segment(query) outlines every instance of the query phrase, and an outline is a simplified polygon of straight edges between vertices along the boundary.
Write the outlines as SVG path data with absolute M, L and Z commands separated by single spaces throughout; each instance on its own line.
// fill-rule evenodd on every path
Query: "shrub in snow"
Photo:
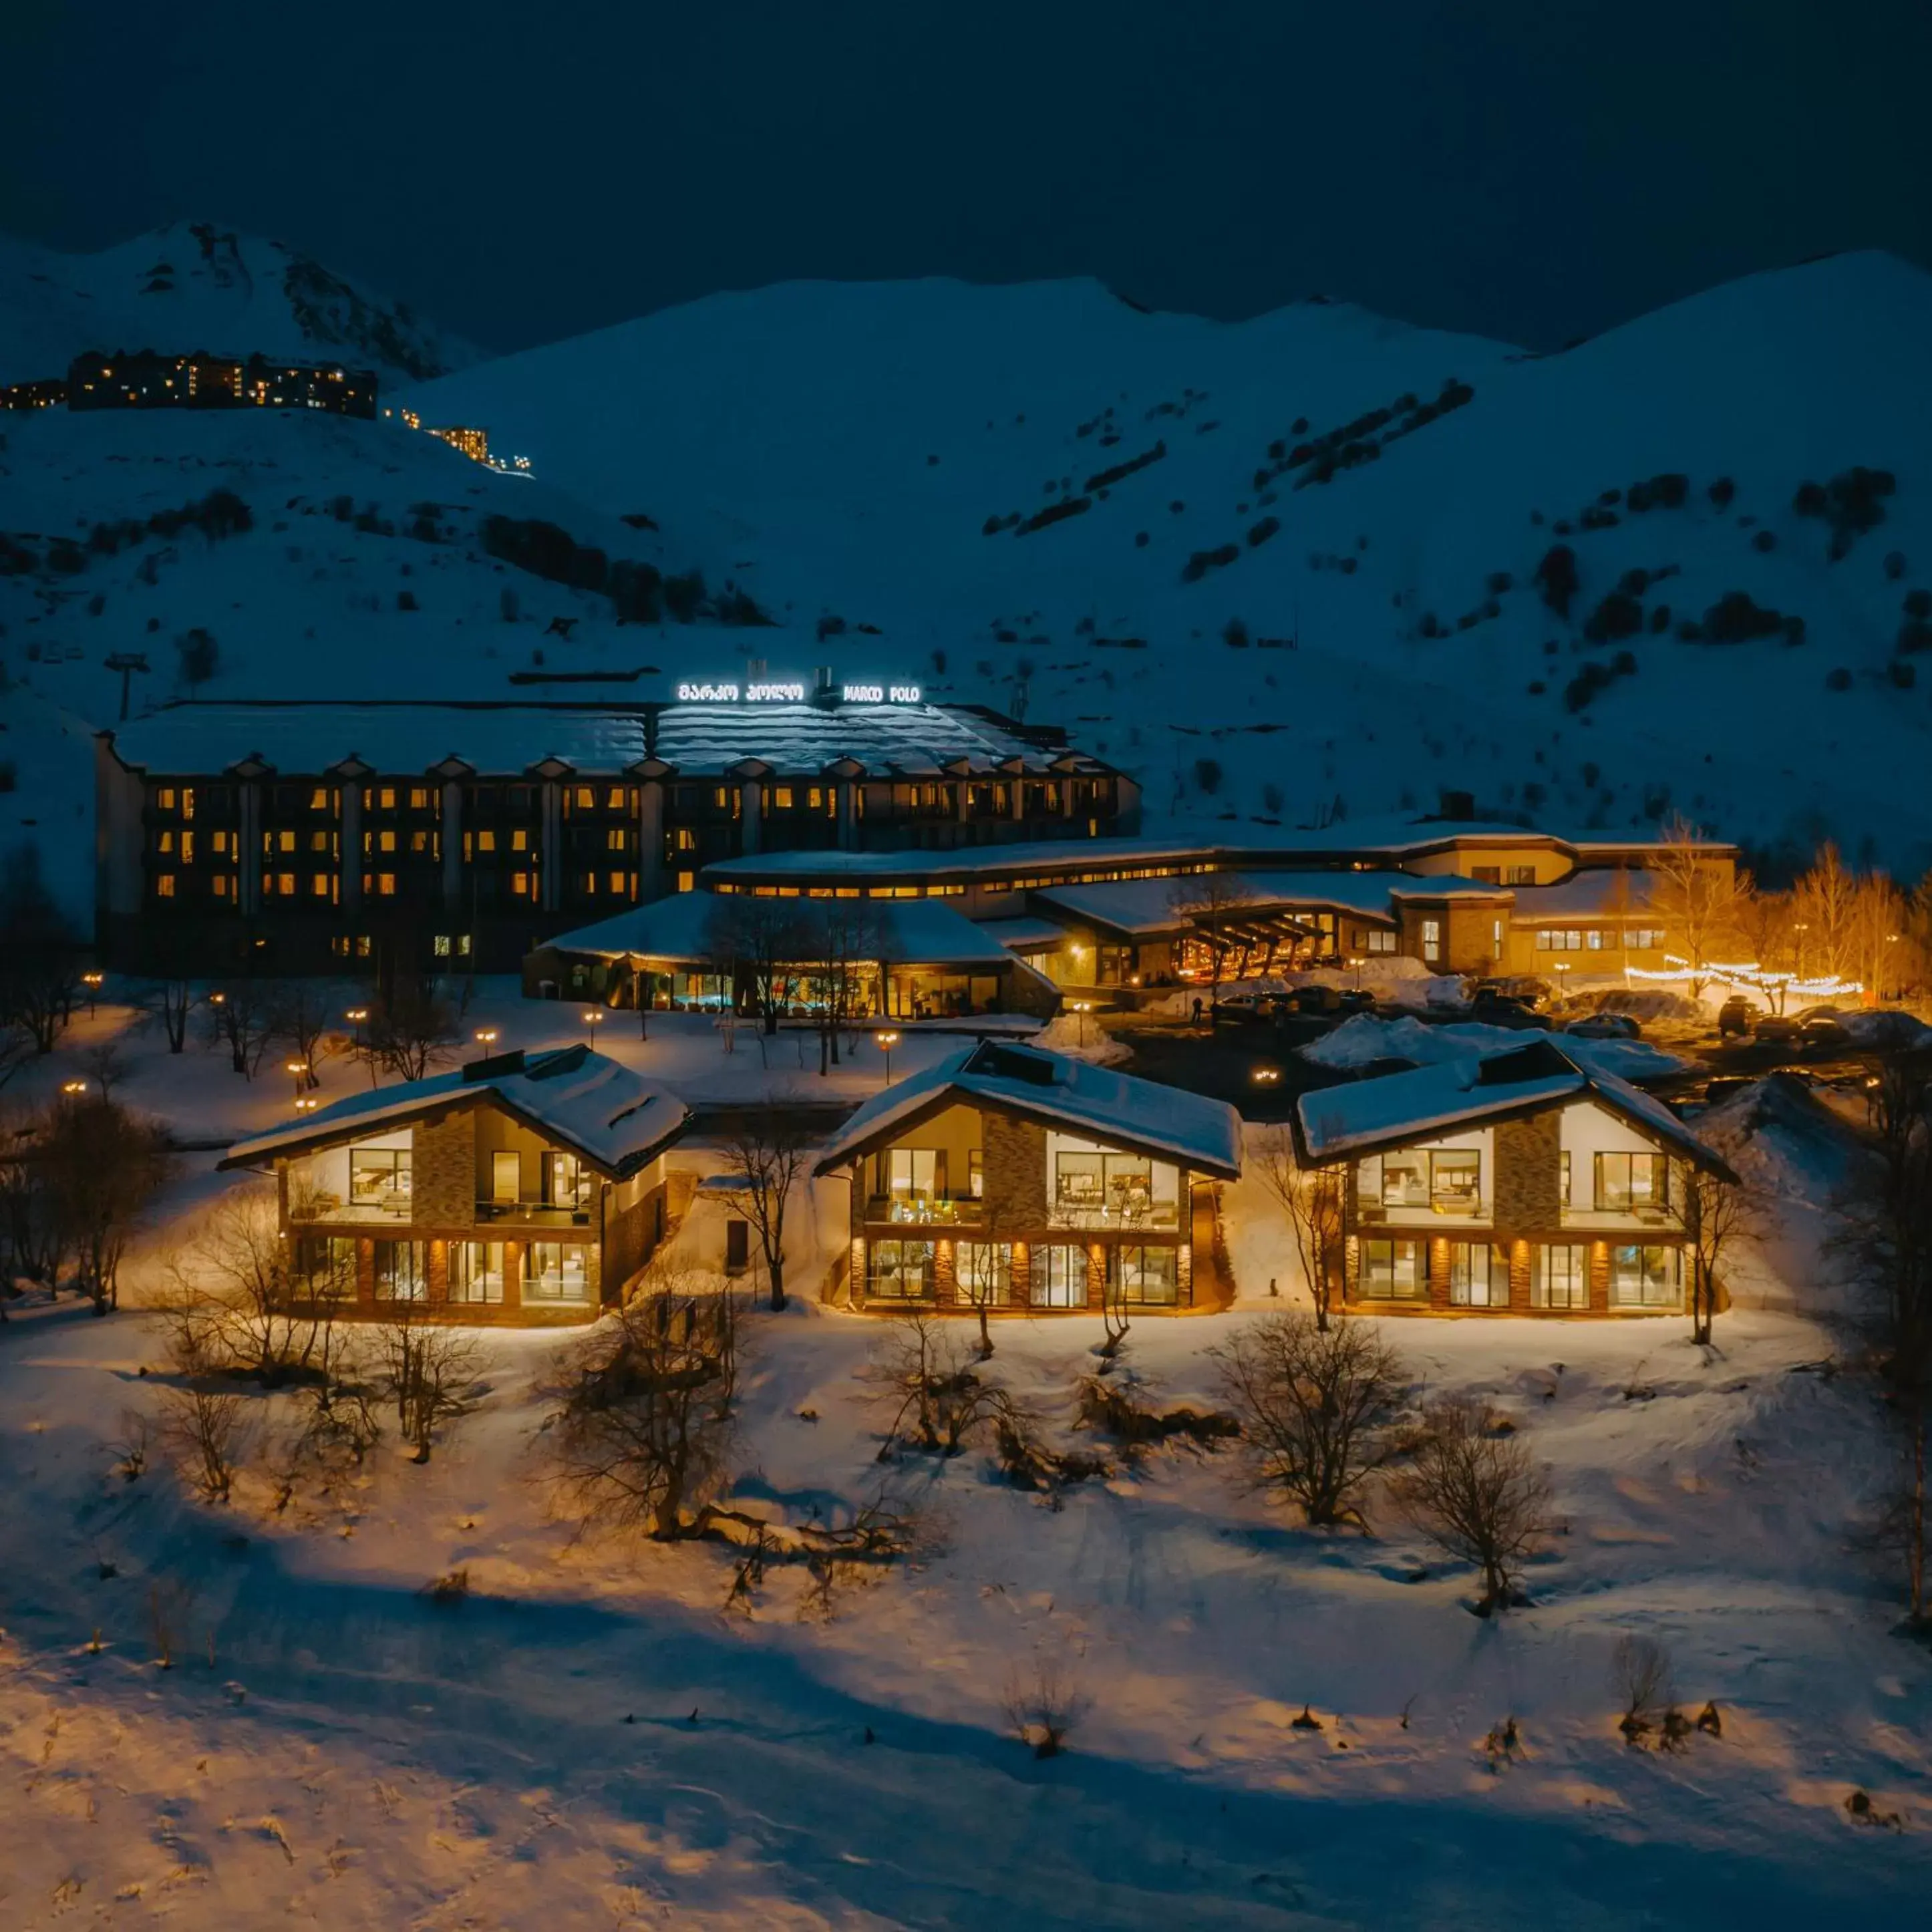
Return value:
M 1496 1432 L 1499 1418 L 1484 1405 L 1458 1398 L 1434 1404 L 1425 1414 L 1424 1432 L 1412 1463 L 1395 1484 L 1396 1498 L 1416 1526 L 1448 1555 L 1478 1568 L 1484 1586 L 1476 1613 L 1485 1616 L 1521 1600 L 1519 1586 L 1522 1564 L 1547 1532 L 1551 1504 L 1550 1486 L 1519 1437 Z
M 1219 761 L 1213 758 L 1204 757 L 1196 760 L 1194 772 L 1196 784 L 1202 792 L 1210 797 L 1218 794 L 1223 781 L 1223 770 Z
M 1310 1316 L 1292 1310 L 1251 1324 L 1210 1352 L 1218 1364 L 1221 1391 L 1241 1426 L 1244 1450 L 1253 1482 L 1300 1505 L 1311 1525 L 1364 1524 L 1359 1501 L 1366 1479 L 1390 1454 L 1388 1423 L 1406 1378 L 1402 1365 L 1373 1324 L 1347 1319 L 1324 1328 Z
M 1707 495 L 1713 506 L 1720 511 L 1727 508 L 1734 498 L 1736 488 L 1733 481 L 1728 477 L 1720 477 L 1713 481 L 1708 487 Z
M 1660 1708 L 1674 1708 L 1675 1692 L 1672 1664 L 1667 1649 L 1658 1640 L 1642 1636 L 1625 1635 L 1619 1639 L 1613 1651 L 1610 1673 L 1612 1690 L 1619 1700 L 1623 1711 L 1618 1726 L 1628 1743 L 1635 1745 L 1649 1732 Z
M 1643 610 L 1636 596 L 1621 589 L 1606 596 L 1591 614 L 1584 627 L 1584 635 L 1592 642 L 1612 641 L 1636 634 L 1642 628 Z
M 1559 544 L 1552 547 L 1539 562 L 1534 577 L 1545 604 L 1560 617 L 1568 620 L 1574 598 L 1580 586 L 1574 554 L 1568 544 Z
M 1091 1707 L 1091 1702 L 1056 1660 L 1037 1658 L 1030 1677 L 1022 1678 L 1017 1672 L 1010 1678 L 1004 1702 L 1005 1716 L 1019 1740 L 1030 1748 L 1036 1759 L 1045 1760 L 1060 1754 L 1067 1738 Z

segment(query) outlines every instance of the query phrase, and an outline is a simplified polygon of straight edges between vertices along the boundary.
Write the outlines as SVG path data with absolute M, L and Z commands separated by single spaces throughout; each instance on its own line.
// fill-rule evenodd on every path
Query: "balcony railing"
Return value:
M 382 1225 L 406 1222 L 412 1218 L 414 1204 L 412 1195 L 406 1191 L 388 1192 L 374 1200 L 345 1202 L 335 1195 L 326 1193 L 308 1196 L 290 1200 L 289 1216 L 292 1222 L 360 1222 Z
M 513 1222 L 530 1226 L 556 1227 L 586 1227 L 591 1224 L 592 1210 L 588 1207 L 573 1208 L 544 1203 L 478 1199 L 476 1204 L 476 1219 L 478 1222 Z
M 1652 1230 L 1674 1233 L 1683 1232 L 1682 1215 L 1674 1208 L 1662 1204 L 1643 1204 L 1630 1206 L 1564 1206 L 1560 1210 L 1559 1223 L 1564 1228 L 1588 1228 L 1618 1232 Z
M 897 1194 L 888 1196 L 872 1196 L 866 1202 L 866 1218 L 868 1222 L 901 1224 L 974 1226 L 983 1222 L 986 1203 L 976 1198 Z
M 1108 1232 L 1132 1232 L 1142 1229 L 1173 1231 L 1181 1224 L 1178 1204 L 1173 1202 L 1096 1203 L 1063 1200 L 1050 1204 L 1048 1222 L 1052 1228 Z

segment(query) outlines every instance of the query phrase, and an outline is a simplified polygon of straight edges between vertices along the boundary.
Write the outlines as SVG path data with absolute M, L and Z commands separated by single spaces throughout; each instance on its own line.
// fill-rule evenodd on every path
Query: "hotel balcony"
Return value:
M 866 1203 L 866 1217 L 868 1224 L 934 1226 L 978 1227 L 984 1223 L 986 1204 L 981 1198 L 902 1195 L 870 1197 Z

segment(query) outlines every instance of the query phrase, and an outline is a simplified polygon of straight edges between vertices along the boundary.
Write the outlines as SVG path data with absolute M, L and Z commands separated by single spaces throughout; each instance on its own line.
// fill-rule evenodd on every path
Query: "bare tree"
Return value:
M 903 1445 L 947 1457 L 959 1454 L 970 1438 L 985 1427 L 1016 1420 L 1024 1432 L 1025 1420 L 1006 1390 L 982 1379 L 968 1361 L 966 1348 L 946 1318 L 914 1311 L 893 1322 L 860 1372 L 889 1418 L 878 1459 L 886 1461 Z
M 0 1016 L 0 1090 L 3 1088 L 36 1057 L 34 1038 L 26 1026 L 10 1018 Z
M 226 1047 L 232 1071 L 250 1080 L 254 1077 L 275 1037 L 274 1015 L 270 986 L 263 982 L 242 979 L 211 991 L 202 1007 L 208 1046 Z
M 0 1022 L 24 1029 L 38 1054 L 49 1054 L 70 1020 L 80 991 L 80 947 L 77 935 L 41 880 L 38 848 L 24 844 L 9 852 L 0 874 Z
M 734 1430 L 740 1347 L 735 1298 L 688 1271 L 658 1265 L 618 1316 L 599 1324 L 572 1351 L 550 1393 L 559 1405 L 550 1442 L 559 1479 L 580 1526 L 642 1533 L 662 1541 L 698 1533 L 706 1509 L 723 1491 Z
M 973 1240 L 956 1242 L 955 1286 L 958 1298 L 975 1310 L 979 1324 L 979 1355 L 982 1360 L 990 1360 L 994 1352 L 989 1324 L 989 1310 L 1005 1303 L 1010 1292 L 1011 1245 L 998 1240 L 1001 1216 L 997 1204 L 986 1203 L 982 1220 Z
M 1522 1564 L 1547 1529 L 1551 1500 L 1549 1485 L 1519 1437 L 1503 1432 L 1500 1420 L 1485 1406 L 1459 1398 L 1436 1403 L 1425 1414 L 1425 1432 L 1412 1463 L 1396 1485 L 1396 1498 L 1419 1528 L 1448 1554 L 1480 1568 L 1484 1587 L 1478 1613 L 1486 1616 L 1516 1601 Z
M 50 1111 L 38 1150 L 64 1250 L 76 1257 L 83 1288 L 92 1296 L 97 1316 L 118 1306 L 118 1270 L 129 1240 L 172 1170 L 173 1162 L 163 1130 L 104 1096 L 86 1094 L 62 1102 Z
M 757 1237 L 769 1284 L 770 1308 L 778 1312 L 787 1306 L 784 1281 L 784 1235 L 787 1214 L 794 1190 L 808 1174 L 811 1147 L 806 1132 L 787 1106 L 788 1096 L 777 1094 L 766 1105 L 748 1113 L 726 1139 L 727 1168 L 734 1198 L 742 1204 L 745 1216 Z
M 1694 998 L 1710 981 L 1710 965 L 1723 959 L 1737 943 L 1752 891 L 1750 877 L 1705 851 L 1706 835 L 1701 829 L 1679 816 L 1667 822 L 1649 865 L 1655 876 L 1651 910 L 1660 919 L 1667 940 L 1688 964 Z
M 184 1052 L 190 1018 L 198 1004 L 192 982 L 184 977 L 170 977 L 155 982 L 144 997 L 143 1006 L 146 1013 L 161 1023 L 170 1054 L 178 1054 Z
M 44 1153 L 48 1118 L 44 1114 L 10 1109 L 0 1118 L 0 1316 L 4 1316 L 6 1286 L 19 1278 L 57 1287 L 67 1253 L 68 1233 Z
M 234 1394 L 190 1384 L 168 1390 L 164 1396 L 162 1435 L 179 1473 L 204 1502 L 224 1504 L 230 1499 L 240 1454 L 240 1440 L 244 1419 L 243 1397 Z
M 349 1049 L 351 1042 L 334 1028 L 340 1010 L 330 982 L 298 979 L 279 983 L 272 991 L 268 1022 L 274 1040 L 286 1044 L 305 1070 L 302 1084 L 311 1091 L 320 1085 L 317 1067 L 334 1054 Z
M 1690 1265 L 1690 1300 L 1694 1342 L 1707 1346 L 1712 1342 L 1714 1317 L 1724 1287 L 1724 1276 L 1729 1258 L 1739 1236 L 1748 1232 L 1753 1221 L 1745 1196 L 1732 1176 L 1686 1162 L 1681 1210 L 1687 1239 L 1685 1258 Z
M 379 1328 L 380 1373 L 395 1408 L 400 1434 L 412 1449 L 412 1461 L 427 1463 L 439 1432 L 475 1406 L 478 1379 L 488 1364 L 476 1336 L 460 1329 L 429 1319 L 418 1304 L 399 1299 L 391 1305 Z
M 1798 970 L 1802 977 L 1850 978 L 1856 972 L 1859 880 L 1844 864 L 1835 843 L 1828 841 L 1819 849 L 1811 867 L 1798 881 L 1792 892 L 1793 932 L 1799 935 Z
M 371 1066 L 406 1082 L 419 1080 L 453 1054 L 463 1038 L 455 1011 L 433 980 L 399 976 L 370 1007 L 357 1050 Z
M 1266 1130 L 1258 1139 L 1252 1171 L 1285 1215 L 1310 1290 L 1317 1328 L 1326 1330 L 1342 1276 L 1346 1169 L 1340 1166 L 1304 1166 L 1300 1162 L 1290 1128 L 1282 1126 Z
M 1393 1448 L 1388 1424 L 1406 1381 L 1402 1364 L 1372 1324 L 1345 1320 L 1328 1329 L 1298 1310 L 1269 1316 L 1238 1330 L 1210 1354 L 1217 1360 L 1222 1390 L 1240 1422 L 1249 1466 L 1257 1485 L 1279 1492 L 1300 1506 L 1312 1525 L 1365 1524 L 1358 1501 L 1366 1478 L 1387 1461 Z
M 820 1039 L 820 1075 L 839 1064 L 839 1034 L 854 1024 L 866 1006 L 867 988 L 874 974 L 880 942 L 877 923 L 862 901 L 834 899 L 814 902 L 821 921 L 814 973 L 816 995 L 814 1012 Z
M 204 1336 L 200 1347 L 211 1358 L 232 1364 L 272 1388 L 296 1376 L 328 1370 L 330 1331 L 338 1303 L 353 1293 L 352 1264 L 331 1244 L 310 1244 L 282 1235 L 276 1186 L 268 1183 L 223 1196 L 198 1222 L 194 1236 L 170 1260 L 168 1270 L 180 1319 L 193 1323 Z
M 797 899 L 741 892 L 719 898 L 710 917 L 706 943 L 716 969 L 734 984 L 741 970 L 748 981 L 760 1021 L 761 1036 L 775 1036 L 789 1001 L 788 970 L 810 959 L 815 947 Z

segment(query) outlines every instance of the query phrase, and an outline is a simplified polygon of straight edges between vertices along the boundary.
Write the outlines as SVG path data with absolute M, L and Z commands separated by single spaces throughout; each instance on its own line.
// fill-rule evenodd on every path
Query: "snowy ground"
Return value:
M 124 1481 L 112 1445 L 155 1406 L 164 1351 L 150 1317 L 44 1310 L 0 1328 L 0 1765 L 13 1826 L 0 1866 L 0 1922 L 507 1928 L 691 1925 L 1488 1925 L 1534 1906 L 1552 1924 L 1815 1924 L 1922 1899 L 1932 1871 L 1932 1661 L 1898 1636 L 1885 1585 L 1852 1544 L 1882 1460 L 1870 1392 L 1855 1373 L 1818 1371 L 1843 1346 L 1815 1279 L 1818 1190 L 1792 1180 L 1793 1140 L 1768 1136 L 1757 1164 L 1776 1218 L 1752 1270 L 1801 1312 L 1733 1313 L 1708 1360 L 1681 1324 L 1390 1324 L 1420 1388 L 1480 1392 L 1514 1416 L 1553 1475 L 1560 1525 L 1531 1574 L 1534 1608 L 1486 1624 L 1462 1608 L 1472 1585 L 1384 1508 L 1371 1536 L 1315 1537 L 1240 1485 L 1231 1456 L 1166 1451 L 1053 1508 L 1001 1485 L 985 1454 L 881 1466 L 858 1370 L 880 1328 L 807 1304 L 757 1323 L 740 1444 L 739 1493 L 798 1517 L 849 1510 L 886 1489 L 943 1531 L 937 1552 L 808 1621 L 796 1580 L 777 1576 L 748 1616 L 724 1610 L 730 1565 L 718 1550 L 574 1544 L 546 1486 L 540 1384 L 566 1340 L 491 1333 L 488 1397 L 424 1468 L 387 1446 L 352 1483 L 304 1479 L 280 1514 L 270 1484 L 290 1398 L 261 1398 L 248 1474 L 226 1510 L 190 1502 L 164 1466 Z M 1246 1298 L 1230 1317 L 1138 1324 L 1130 1359 L 1168 1395 L 1211 1398 L 1214 1343 L 1269 1305 L 1252 1292 L 1292 1268 L 1245 1187 L 1230 1203 Z M 1612 1644 L 1633 1630 L 1668 1643 L 1685 1707 L 1718 1701 L 1725 1731 L 1672 1758 L 1625 1747 L 1606 1676 Z M 128 1099 L 227 1132 L 280 1112 L 281 1082 L 241 1082 L 214 1056 L 160 1054 L 137 1039 Z M 1071 1432 L 1071 1388 L 1099 1336 L 1090 1323 L 1000 1324 L 993 1371 Z M 658 1019 L 640 1047 L 614 1020 L 604 1045 L 691 1088 L 752 1078 L 755 1045 Z M 1010 1736 L 1003 1702 L 1044 1658 L 1092 1700 L 1068 1756 L 1038 1764 Z M 488 984 L 470 1023 L 568 1038 L 574 1010 L 514 1001 Z M 194 1156 L 136 1279 L 219 1185 Z M 155 1667 L 150 1602 L 176 1605 L 177 1665 Z M 439 1609 L 418 1594 L 434 1575 L 466 1565 L 471 1600 Z M 37 1080 L 55 1078 L 123 1016 L 106 1009 Z M 1521 1759 L 1492 1770 L 1483 1740 L 1513 1715 Z M 1844 1804 L 1856 1787 L 1904 1828 L 1855 1825 Z

